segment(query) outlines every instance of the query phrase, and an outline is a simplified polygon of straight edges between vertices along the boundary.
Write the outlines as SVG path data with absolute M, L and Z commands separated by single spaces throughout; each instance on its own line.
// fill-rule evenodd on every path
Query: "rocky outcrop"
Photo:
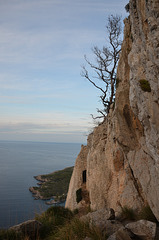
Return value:
M 98 229 L 100 229 L 100 231 L 104 233 L 108 236 L 112 235 L 113 234 L 117 231 L 122 227 L 123 227 L 122 223 L 114 219 L 113 221 L 108 219 L 110 218 L 110 214 L 108 210 L 106 209 L 100 209 L 100 210 L 93 212 L 91 212 L 86 215 L 81 217 L 80 220 L 87 222 L 89 222 L 90 226 L 97 226 Z
M 83 222 L 88 222 L 90 226 L 96 226 L 105 237 L 105 234 L 108 238 L 108 240 L 130 240 L 134 239 L 139 240 L 151 240 L 158 239 L 157 232 L 157 224 L 153 222 L 145 220 L 132 221 L 127 219 L 128 223 L 124 223 L 120 218 L 112 220 L 110 220 L 110 212 L 106 209 L 101 209 L 94 212 L 91 212 L 86 215 L 81 217 L 80 220 L 85 221 Z
M 127 229 L 139 237 L 144 240 L 153 240 L 155 238 L 156 232 L 156 224 L 152 222 L 144 220 L 138 220 L 140 221 L 130 223 L 125 226 L 126 228 Z
M 159 239 L 157 238 L 156 237 L 156 225 L 155 223 L 144 220 L 141 220 L 136 222 L 127 224 L 124 228 L 124 226 L 117 230 L 115 233 L 108 237 L 108 240 L 130 240 L 134 239 L 139 240 L 150 240 Z
M 27 221 L 22 223 L 9 228 L 9 230 L 11 230 L 21 234 L 22 236 L 26 236 L 23 238 L 33 240 L 38 239 L 39 231 L 41 228 L 42 224 L 39 222 L 35 220 L 29 220 Z
M 71 179 L 66 203 L 66 207 L 73 209 L 78 208 L 85 203 L 84 198 L 77 202 L 77 194 L 79 189 L 83 190 L 84 183 L 88 192 L 90 205 L 91 209 L 95 210 L 103 208 L 112 208 L 119 213 L 122 207 L 126 206 L 138 210 L 148 204 L 159 221 L 159 204 L 158 206 L 159 195 L 159 100 L 159 4 L 158 0 L 130 0 L 129 4 L 130 12 L 130 16 L 124 20 L 125 25 L 123 45 L 118 66 L 118 79 L 119 85 L 116 92 L 116 97 L 115 106 L 112 107 L 108 116 L 102 124 L 95 128 L 93 132 L 88 137 L 87 146 L 82 146 L 81 151 L 76 160 L 74 171 Z

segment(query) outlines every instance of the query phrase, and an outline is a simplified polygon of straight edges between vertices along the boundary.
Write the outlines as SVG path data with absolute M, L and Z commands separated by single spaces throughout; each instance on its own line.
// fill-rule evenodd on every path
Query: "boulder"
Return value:
M 107 232 L 105 233 L 109 236 L 111 235 L 123 226 L 119 221 L 113 220 L 108 220 L 112 215 L 112 211 L 111 211 L 107 209 L 101 209 L 94 212 L 91 212 L 86 215 L 81 217 L 80 219 L 83 221 L 87 221 L 91 224 L 89 225 L 94 225 L 98 227 L 102 232 Z
M 34 220 L 29 220 L 27 221 L 22 223 L 18 225 L 16 225 L 10 228 L 10 230 L 17 231 L 15 232 L 21 233 L 25 236 L 28 236 L 30 240 L 34 240 L 37 239 L 38 234 L 42 224 L 38 221 Z
M 155 239 L 156 231 L 156 223 L 151 222 L 146 220 L 138 220 L 140 221 L 129 223 L 125 226 L 125 227 L 133 233 L 139 237 L 141 238 L 139 239 L 146 240 L 153 240 Z
M 132 240 L 131 236 L 130 238 L 130 233 L 128 231 L 125 227 L 123 227 L 121 228 L 107 239 L 110 240 Z

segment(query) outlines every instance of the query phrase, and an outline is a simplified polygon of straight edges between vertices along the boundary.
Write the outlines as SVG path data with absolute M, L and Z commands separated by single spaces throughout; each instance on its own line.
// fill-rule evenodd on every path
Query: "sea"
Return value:
M 47 174 L 55 171 L 63 169 L 67 167 L 74 166 L 76 158 L 81 148 L 81 144 L 77 143 L 64 143 L 32 142 L 0 141 L 0 229 L 9 227 L 34 218 L 36 214 L 39 214 L 46 210 L 51 206 L 46 205 L 44 200 L 34 200 L 33 196 L 29 190 L 29 187 L 33 186 L 37 186 L 37 182 L 34 177 L 35 176 L 43 174 Z

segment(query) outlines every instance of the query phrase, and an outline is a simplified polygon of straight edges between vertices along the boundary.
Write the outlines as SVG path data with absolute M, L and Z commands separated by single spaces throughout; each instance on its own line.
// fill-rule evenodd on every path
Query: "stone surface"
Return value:
M 109 236 L 107 240 L 118 240 L 116 238 L 116 234 L 115 233 L 113 234 L 110 236 Z
M 116 93 L 115 108 L 111 110 L 104 122 L 94 129 L 93 133 L 88 136 L 87 146 L 82 146 L 81 151 L 76 160 L 74 171 L 71 179 L 66 203 L 66 207 L 73 209 L 78 208 L 85 204 L 85 198 L 78 204 L 76 200 L 76 191 L 83 186 L 82 177 L 83 170 L 86 170 L 86 181 L 85 185 L 89 195 L 89 200 L 91 209 L 96 210 L 104 208 L 112 208 L 119 213 L 124 206 L 139 210 L 144 206 L 148 204 L 156 217 L 159 221 L 159 206 L 158 202 L 159 196 L 159 107 L 159 0 L 130 0 L 130 16 L 125 21 L 124 38 L 118 66 L 118 78 L 120 81 Z M 147 80 L 151 87 L 151 92 L 146 92 L 141 89 L 139 82 L 142 79 Z
M 156 231 L 156 223 L 154 223 L 149 221 L 143 220 L 139 220 L 139 221 L 132 223 L 127 224 L 126 227 L 129 230 L 139 237 L 143 240 L 153 240 L 155 239 Z
M 110 236 L 109 235 L 108 240 L 141 240 L 141 238 L 136 235 L 135 235 L 124 227 L 121 228 L 116 232 Z
M 122 227 L 123 226 L 119 221 L 113 220 L 108 220 L 110 217 L 110 210 L 106 209 L 101 209 L 94 212 L 91 212 L 86 215 L 81 217 L 80 219 L 83 221 L 89 222 L 90 225 L 94 225 L 98 227 L 101 231 L 106 233 L 108 236 L 112 234 Z
M 131 240 L 133 239 L 129 236 L 131 235 L 127 230 L 127 229 L 123 227 L 119 229 L 119 230 L 109 237 L 108 236 L 108 240 Z
M 157 239 L 159 238 L 155 238 L 156 232 L 156 225 L 155 223 L 144 220 L 140 220 L 136 222 L 132 222 L 128 224 L 124 227 L 122 227 L 116 231 L 116 232 L 109 236 L 108 240 L 129 240 L 133 239 L 138 240 L 152 240 Z
M 76 191 L 81 188 L 83 184 L 82 175 L 83 171 L 87 169 L 86 163 L 86 159 L 88 154 L 88 148 L 86 146 L 82 145 L 81 148 L 81 150 L 76 160 L 76 162 L 72 176 L 70 182 L 69 186 L 69 190 L 66 201 L 66 205 L 64 206 L 68 207 L 73 210 L 74 209 L 78 208 L 78 205 L 76 199 Z M 75 194 L 72 194 L 73 193 Z
M 129 240 L 133 239 L 130 237 L 130 233 L 123 227 L 124 228 L 120 228 L 116 233 L 116 239 L 119 240 Z
M 159 1 L 155 0 L 143 1 L 145 0 L 136 1 L 136 7 L 133 7 L 134 1 L 130 1 L 130 14 L 131 32 L 133 39 L 132 47 L 128 57 L 128 61 L 130 68 L 129 84 L 130 82 L 129 98 L 131 109 L 138 118 L 143 127 L 144 133 L 139 140 L 139 145 L 138 149 L 132 149 L 127 156 L 131 168 L 134 174 L 135 179 L 139 182 L 145 195 L 145 197 L 152 210 L 158 219 L 159 221 L 159 209 L 158 205 L 159 193 L 157 186 L 159 183 L 159 132 L 159 64 Z M 151 92 L 143 92 L 139 86 L 139 79 L 145 79 L 150 82 Z
M 34 240 L 37 239 L 39 230 L 40 230 L 42 224 L 39 222 L 35 220 L 29 220 L 27 221 L 22 223 L 18 225 L 16 225 L 10 228 L 10 230 L 13 230 L 21 233 L 25 235 L 23 236 L 28 236 L 30 240 Z

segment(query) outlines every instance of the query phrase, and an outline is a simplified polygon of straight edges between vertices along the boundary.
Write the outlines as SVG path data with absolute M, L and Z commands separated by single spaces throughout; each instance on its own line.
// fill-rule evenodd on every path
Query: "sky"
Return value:
M 0 140 L 32 141 L 51 142 L 70 142 L 85 143 L 88 135 L 94 125 L 93 121 L 90 114 L 96 114 L 96 108 L 103 107 L 99 101 L 99 92 L 85 79 L 81 75 L 81 66 L 85 63 L 84 56 L 86 54 L 90 60 L 93 59 L 91 48 L 96 45 L 100 47 L 106 44 L 106 27 L 107 18 L 110 14 L 119 15 L 124 19 L 127 15 L 124 7 L 128 2 L 128 0 L 97 0 L 9 0 L 0 0 Z

